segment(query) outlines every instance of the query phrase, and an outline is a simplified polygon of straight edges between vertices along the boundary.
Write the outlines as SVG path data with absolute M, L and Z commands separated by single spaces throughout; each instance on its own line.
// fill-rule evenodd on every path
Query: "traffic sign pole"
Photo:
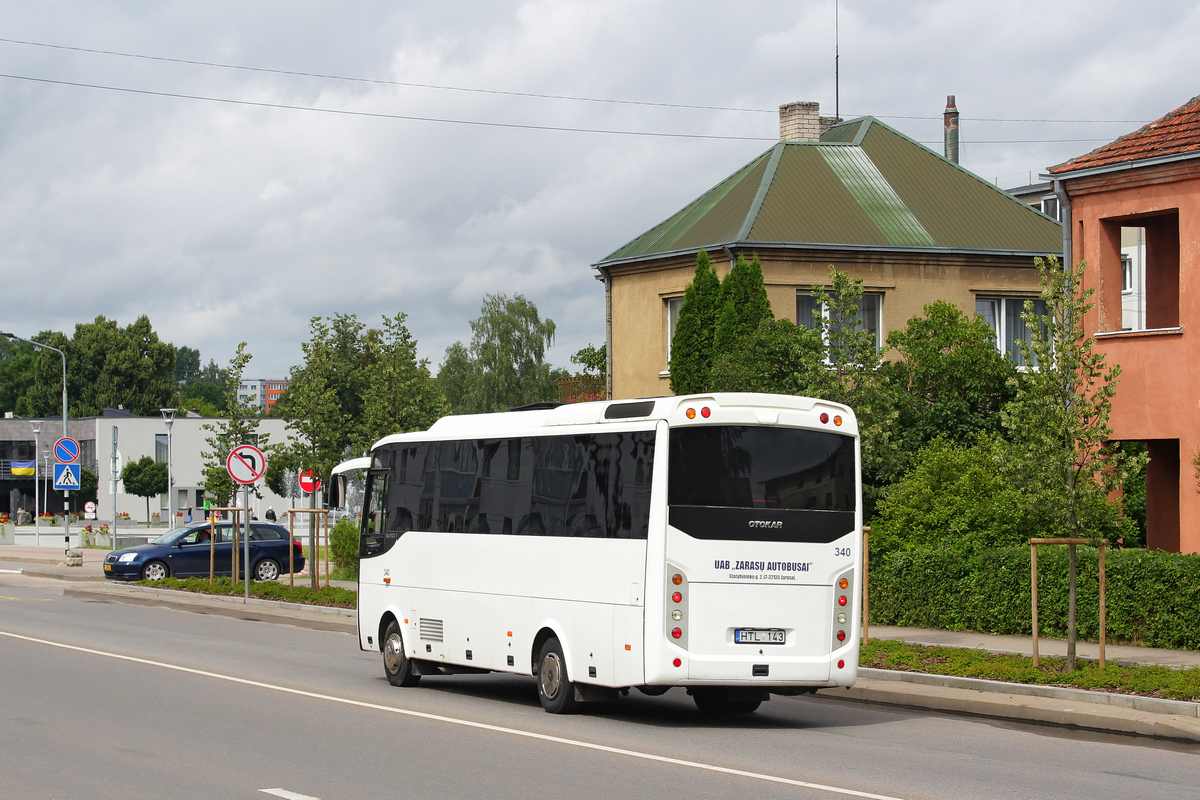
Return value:
M 260 449 L 251 445 L 239 445 L 232 450 L 227 459 L 227 469 L 232 479 L 243 485 L 243 507 L 247 510 L 243 528 L 243 566 L 245 601 L 249 601 L 249 587 L 251 567 L 249 553 L 250 524 L 249 487 L 264 475 L 266 468 L 266 458 Z M 238 576 L 235 570 L 234 579 Z
M 70 467 L 69 472 L 73 475 L 75 489 L 79 488 L 79 467 L 75 462 L 79 459 L 80 449 L 79 443 L 74 439 L 66 435 L 67 419 L 65 410 L 66 402 L 65 369 L 65 356 L 64 359 L 64 412 L 63 417 L 64 435 L 56 441 L 53 449 L 57 463 L 55 471 L 55 485 L 64 491 L 64 552 L 70 552 L 70 491 L 67 487 L 68 483 L 59 481 L 59 475 L 64 474 L 67 470 L 59 471 L 60 466 Z M 79 558 L 82 565 L 82 551 Z

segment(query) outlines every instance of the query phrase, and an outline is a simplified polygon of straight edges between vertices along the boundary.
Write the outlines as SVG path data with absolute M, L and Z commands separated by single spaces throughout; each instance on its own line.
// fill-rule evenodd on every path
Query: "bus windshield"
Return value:
M 733 508 L 804 509 L 855 511 L 854 442 L 852 437 L 825 432 L 771 427 L 735 426 L 706 426 L 671 429 L 669 503 L 673 505 L 697 505 Z
M 790 428 L 732 425 L 673 428 L 670 432 L 670 455 L 668 497 L 672 525 L 697 538 L 766 539 L 792 541 L 831 541 L 852 529 L 857 502 L 854 437 L 839 434 Z

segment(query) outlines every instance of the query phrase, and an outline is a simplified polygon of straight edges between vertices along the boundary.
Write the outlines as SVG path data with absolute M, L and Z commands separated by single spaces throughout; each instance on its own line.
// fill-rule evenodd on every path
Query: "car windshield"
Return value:
M 170 545 L 183 536 L 190 530 L 185 527 L 179 527 L 168 531 L 159 537 L 149 542 L 149 544 L 162 545 Z

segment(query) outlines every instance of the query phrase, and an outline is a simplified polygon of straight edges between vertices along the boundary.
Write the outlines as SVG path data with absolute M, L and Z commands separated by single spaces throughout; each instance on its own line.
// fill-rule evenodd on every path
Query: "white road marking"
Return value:
M 13 574 L 21 574 L 23 570 L 17 569 L 0 569 L 0 573 Z
M 871 800 L 905 800 L 901 798 L 766 774 L 692 761 L 523 730 L 334 696 L 260 682 L 183 666 L 51 641 L 4 631 L 0 631 L 1 636 L 83 653 L 160 668 L 308 698 L 504 734 L 516 736 L 704 771 L 823 791 L 840 795 Z
M 262 793 L 272 795 L 289 800 L 321 800 L 318 798 L 301 794 L 286 789 L 278 788 L 264 789 L 258 790 Z

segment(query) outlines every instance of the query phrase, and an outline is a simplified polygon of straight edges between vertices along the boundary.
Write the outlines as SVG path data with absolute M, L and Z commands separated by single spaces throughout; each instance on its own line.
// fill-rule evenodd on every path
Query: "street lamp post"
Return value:
M 172 465 L 173 461 L 172 443 L 172 427 L 177 408 L 161 408 L 160 411 L 163 415 L 167 429 L 168 441 L 168 458 L 167 462 L 168 468 L 168 530 L 174 528 L 175 515 L 174 510 L 174 497 Z
M 32 429 L 35 436 L 34 465 L 35 481 L 35 507 L 34 511 L 35 523 L 35 546 L 40 547 L 40 513 L 39 504 L 40 498 L 39 477 L 39 469 L 36 462 L 40 451 L 40 433 L 43 422 L 39 420 L 31 422 Z
M 62 360 L 62 414 L 63 438 L 68 438 L 68 403 L 66 373 L 66 362 L 65 353 L 56 347 L 22 338 L 11 333 L 0 332 L 0 335 L 10 339 L 27 343 L 37 349 L 50 350 L 58 353 Z M 66 501 L 69 497 L 70 491 L 64 491 L 64 535 L 66 544 L 69 550 L 70 525 Z
M 50 475 L 51 473 L 49 466 L 49 453 L 47 449 L 42 455 L 44 463 L 44 469 L 43 474 Z M 48 502 L 49 488 L 47 488 L 47 492 L 43 494 L 42 498 L 43 506 L 42 513 L 48 513 Z

